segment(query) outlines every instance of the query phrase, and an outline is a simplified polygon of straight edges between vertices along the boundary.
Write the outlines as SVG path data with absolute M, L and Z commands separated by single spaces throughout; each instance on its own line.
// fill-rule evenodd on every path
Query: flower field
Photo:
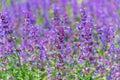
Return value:
M 120 0 L 0 0 L 0 80 L 120 80 Z

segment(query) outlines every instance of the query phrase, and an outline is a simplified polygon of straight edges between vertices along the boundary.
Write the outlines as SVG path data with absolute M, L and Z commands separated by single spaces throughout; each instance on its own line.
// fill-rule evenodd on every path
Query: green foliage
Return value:
M 47 70 L 43 69 L 42 69 L 35 67 L 30 68 L 30 64 L 28 63 L 21 64 L 23 65 L 21 67 L 18 63 L 18 65 L 15 65 L 15 61 L 16 61 L 13 57 L 9 57 L 7 56 L 8 63 L 4 66 L 0 66 L 0 80 L 4 79 L 9 80 L 10 80 L 10 76 L 12 76 L 12 80 L 46 80 L 47 76 L 46 72 L 45 71 Z M 3 61 L 3 59 L 0 59 L 0 61 Z
M 75 72 L 75 75 L 78 80 L 94 80 L 92 79 L 93 73 L 92 72 L 88 72 L 87 74 L 82 73 L 80 70 L 81 69 L 77 69 Z
M 21 38 L 19 37 L 17 39 L 16 37 L 15 43 L 17 47 L 21 42 Z
M 38 25 L 44 21 L 44 17 L 43 19 L 41 12 L 38 16 L 37 14 L 36 23 L 37 25 L 38 23 Z
M 6 0 L 6 3 L 9 7 L 10 3 L 11 5 L 10 0 Z

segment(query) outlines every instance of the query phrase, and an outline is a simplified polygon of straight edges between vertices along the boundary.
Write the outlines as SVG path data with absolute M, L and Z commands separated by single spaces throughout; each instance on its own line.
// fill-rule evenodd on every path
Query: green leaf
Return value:
M 39 53 L 39 49 L 34 49 L 34 53 L 37 54 Z
M 10 4 L 10 0 L 7 0 L 6 3 L 9 7 Z

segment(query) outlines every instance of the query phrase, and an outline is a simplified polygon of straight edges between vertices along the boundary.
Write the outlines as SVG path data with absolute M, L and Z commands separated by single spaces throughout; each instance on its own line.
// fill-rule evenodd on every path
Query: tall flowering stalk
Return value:
M 15 48 L 14 43 L 15 38 L 14 31 L 13 32 L 14 28 L 12 24 L 10 24 L 10 17 L 6 14 L 8 13 L 2 13 L 0 14 L 1 24 L 0 22 L 1 26 L 1 40 L 0 38 L 3 50 L 2 48 L 1 52 L 2 54 L 7 53 L 8 53 L 11 52 L 9 53 L 13 52 L 14 48 Z M 4 48 L 3 49 L 3 47 L 4 47 Z
M 93 45 L 92 36 L 93 33 L 92 28 L 92 24 L 91 17 L 87 15 L 85 9 L 81 9 L 81 21 L 79 25 L 77 26 L 77 30 L 80 32 L 79 37 L 79 38 L 81 42 L 82 43 L 80 43 L 82 47 L 81 47 L 83 54 L 87 54 L 92 53 L 92 49 Z
M 79 6 L 77 5 L 79 5 L 77 0 L 71 0 L 71 4 L 73 13 L 73 17 L 76 19 L 77 19 L 79 10 Z

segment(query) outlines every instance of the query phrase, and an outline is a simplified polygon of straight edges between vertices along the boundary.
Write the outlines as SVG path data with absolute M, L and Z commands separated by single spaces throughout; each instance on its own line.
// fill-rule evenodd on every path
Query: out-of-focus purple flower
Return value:
M 78 1 L 76 0 L 71 0 L 72 9 L 73 13 L 73 17 L 76 19 L 78 15 L 79 8 L 78 5 Z

